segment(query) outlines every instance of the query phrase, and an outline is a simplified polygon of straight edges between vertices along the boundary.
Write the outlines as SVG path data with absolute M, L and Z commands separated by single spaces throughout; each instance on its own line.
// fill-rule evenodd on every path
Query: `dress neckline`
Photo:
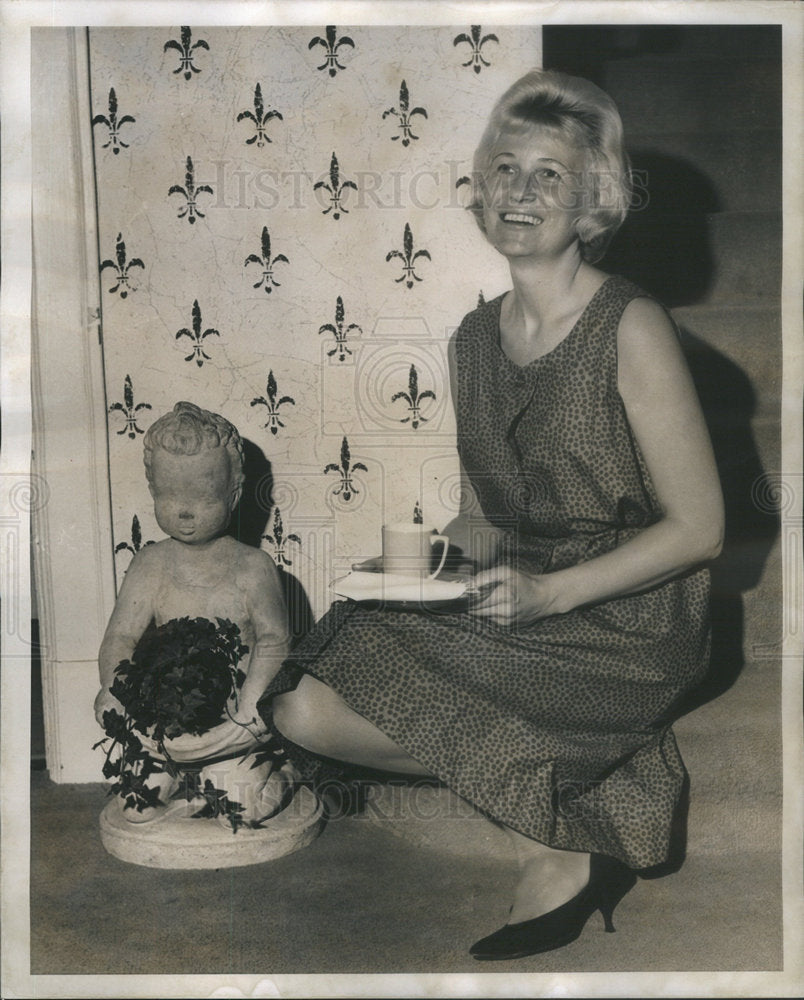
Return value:
M 580 315 L 566 335 L 552 348 L 543 354 L 522 365 L 518 364 L 507 354 L 502 346 L 501 339 L 500 319 L 502 302 L 507 292 L 500 295 L 496 301 L 497 320 L 496 345 L 499 353 L 508 365 L 520 371 L 524 371 L 553 356 L 569 341 L 581 326 L 592 306 L 611 281 L 615 280 L 616 275 L 608 275 L 588 301 Z

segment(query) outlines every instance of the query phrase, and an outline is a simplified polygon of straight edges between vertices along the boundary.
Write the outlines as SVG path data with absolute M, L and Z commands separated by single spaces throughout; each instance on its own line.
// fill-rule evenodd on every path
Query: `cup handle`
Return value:
M 428 575 L 427 579 L 433 579 L 441 572 L 447 557 L 449 545 L 449 540 L 447 536 L 439 534 L 434 534 L 430 536 L 430 542 L 431 546 L 439 541 L 443 543 L 443 547 L 439 564 L 437 568 L 433 572 Z

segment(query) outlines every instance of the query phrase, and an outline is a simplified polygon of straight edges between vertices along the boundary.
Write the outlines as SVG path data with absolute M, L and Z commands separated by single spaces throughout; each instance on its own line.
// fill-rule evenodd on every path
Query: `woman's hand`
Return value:
M 503 626 L 526 625 L 552 614 L 558 613 L 551 575 L 531 575 L 503 566 L 497 566 L 477 574 L 473 580 L 473 586 L 481 592 L 476 602 L 471 605 L 471 613 Z

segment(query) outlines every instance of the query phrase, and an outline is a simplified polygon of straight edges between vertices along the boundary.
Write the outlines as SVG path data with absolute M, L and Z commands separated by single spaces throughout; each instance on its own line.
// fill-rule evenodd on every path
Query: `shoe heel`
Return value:
M 637 880 L 633 872 L 624 867 L 616 873 L 618 877 L 612 879 L 603 889 L 602 898 L 598 907 L 604 920 L 604 925 L 606 933 L 612 933 L 616 931 L 613 921 L 613 913 L 617 905 L 633 887 Z
M 600 906 L 600 912 L 604 920 L 604 928 L 607 933 L 614 933 L 616 929 L 613 923 L 613 912 L 616 904 L 610 904 L 608 903 Z

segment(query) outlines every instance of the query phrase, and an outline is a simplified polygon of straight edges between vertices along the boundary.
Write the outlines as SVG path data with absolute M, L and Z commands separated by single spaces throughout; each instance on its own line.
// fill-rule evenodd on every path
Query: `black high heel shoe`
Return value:
M 507 925 L 477 942 L 470 949 L 470 955 L 479 960 L 499 960 L 520 958 L 563 947 L 579 937 L 587 921 L 595 911 L 600 910 L 605 922 L 605 930 L 612 933 L 615 929 L 612 920 L 613 910 L 636 882 L 636 874 L 620 862 L 608 857 L 592 854 L 590 861 L 590 875 L 588 883 L 578 894 L 552 911 L 530 920 Z

